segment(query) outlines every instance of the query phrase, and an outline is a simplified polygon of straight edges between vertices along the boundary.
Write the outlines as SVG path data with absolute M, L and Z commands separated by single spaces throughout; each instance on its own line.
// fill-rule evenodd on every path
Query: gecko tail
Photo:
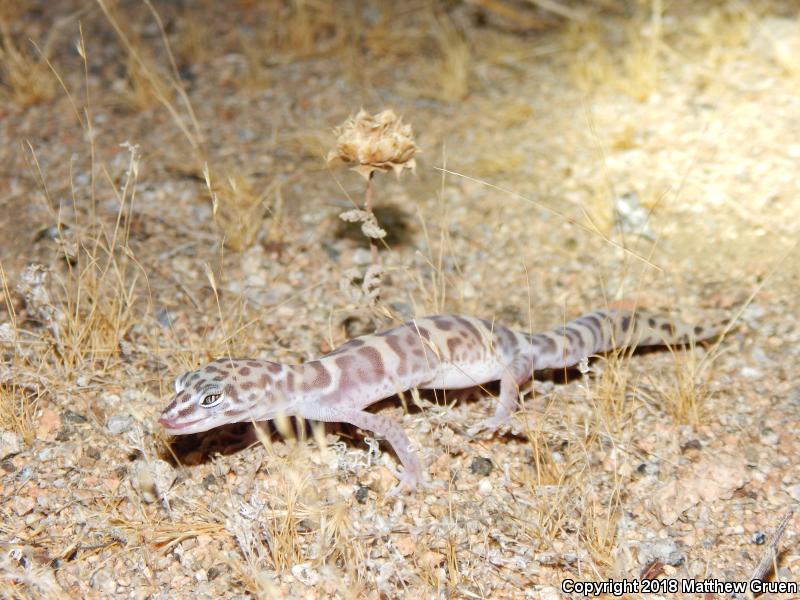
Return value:
M 689 324 L 677 319 L 644 311 L 613 311 L 613 316 L 609 310 L 609 316 L 617 323 L 614 327 L 616 338 L 608 349 L 624 347 L 653 346 L 674 346 L 685 345 L 712 340 L 716 338 L 729 328 L 731 322 L 728 318 L 702 323 Z
M 714 339 L 727 329 L 731 321 L 725 320 L 702 324 L 690 325 L 676 319 L 643 311 L 633 311 L 610 309 L 585 314 L 551 331 L 529 336 L 533 357 L 534 369 L 565 368 L 576 364 L 585 357 L 617 349 L 650 346 L 676 346 Z

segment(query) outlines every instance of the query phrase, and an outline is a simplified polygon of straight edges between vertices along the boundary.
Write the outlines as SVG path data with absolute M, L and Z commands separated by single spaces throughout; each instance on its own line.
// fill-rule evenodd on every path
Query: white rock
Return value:
M 176 471 L 170 464 L 162 460 L 149 461 L 142 459 L 137 459 L 131 466 L 129 472 L 130 481 L 133 486 L 141 495 L 145 502 L 152 503 L 164 495 L 172 485 L 177 475 Z
M 312 586 L 317 584 L 320 578 L 318 572 L 311 567 L 308 563 L 301 563 L 293 566 L 291 569 L 292 574 L 296 580 L 307 586 Z
M 786 488 L 785 491 L 796 501 L 800 502 L 800 484 L 796 484 Z
M 6 431 L 0 431 L 0 461 L 11 455 L 18 454 L 21 449 L 21 443 L 20 436 L 14 432 Z

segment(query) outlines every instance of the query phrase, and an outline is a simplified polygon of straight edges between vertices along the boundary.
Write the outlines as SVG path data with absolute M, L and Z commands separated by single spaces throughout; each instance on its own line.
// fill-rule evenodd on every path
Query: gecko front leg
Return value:
M 344 422 L 375 433 L 383 437 L 388 441 L 404 468 L 403 472 L 399 473 L 392 469 L 393 473 L 399 480 L 398 485 L 390 491 L 388 495 L 396 495 L 405 490 L 413 490 L 419 485 L 423 487 L 431 486 L 424 478 L 424 473 L 417 455 L 411 447 L 411 443 L 400 424 L 387 417 L 352 408 L 333 406 L 316 403 L 312 404 L 304 404 L 299 408 L 298 413 L 301 417 L 308 419 L 329 422 Z

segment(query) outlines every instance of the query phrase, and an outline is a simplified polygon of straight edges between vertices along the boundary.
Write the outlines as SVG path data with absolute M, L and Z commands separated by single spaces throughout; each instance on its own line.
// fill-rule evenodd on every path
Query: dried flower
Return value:
M 374 171 L 388 172 L 391 168 L 398 177 L 404 169 L 415 170 L 414 157 L 418 150 L 414 140 L 412 126 L 402 123 L 402 118 L 397 116 L 392 110 L 385 110 L 373 116 L 362 109 L 355 117 L 348 118 L 345 123 L 333 130 L 337 137 L 336 148 L 329 153 L 327 159 L 329 163 L 338 160 L 354 166 L 350 167 L 368 180 Z
M 386 231 L 379 226 L 376 218 L 373 213 L 358 209 L 348 211 L 344 212 L 339 215 L 340 220 L 347 222 L 361 223 L 361 227 L 362 231 L 366 237 L 374 239 L 380 239 L 386 236 Z

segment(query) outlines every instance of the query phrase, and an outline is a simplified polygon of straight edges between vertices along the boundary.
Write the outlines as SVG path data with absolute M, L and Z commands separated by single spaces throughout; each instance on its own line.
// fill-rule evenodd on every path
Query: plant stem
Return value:
M 367 184 L 365 195 L 365 202 L 364 206 L 367 213 L 371 215 L 373 214 L 372 205 L 372 194 L 373 190 L 372 185 L 373 177 L 373 173 L 370 173 Z M 378 264 L 378 250 L 376 242 L 374 238 L 370 237 L 369 239 L 370 243 L 371 255 L 372 263 L 376 265 Z

